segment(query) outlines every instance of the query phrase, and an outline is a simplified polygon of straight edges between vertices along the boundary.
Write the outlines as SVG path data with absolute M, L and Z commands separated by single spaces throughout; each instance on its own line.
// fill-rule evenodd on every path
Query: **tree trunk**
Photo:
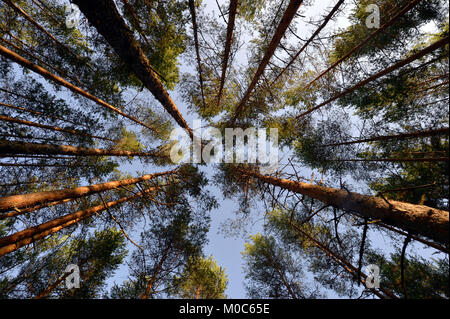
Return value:
M 440 40 L 432 44 L 424 49 L 409 57 L 387 68 L 347 89 L 338 94 L 322 103 L 312 108 L 296 117 L 296 119 L 303 117 L 320 108 L 350 93 L 365 85 L 402 67 L 409 64 L 414 61 L 421 58 L 426 55 L 442 47 L 449 43 L 449 36 Z
M 10 0 L 4 0 L 7 4 L 9 6 L 16 12 L 21 15 L 27 20 L 34 25 L 41 31 L 51 38 L 55 43 L 68 52 L 71 56 L 80 61 L 80 59 L 77 55 L 72 52 L 72 50 L 58 40 L 50 33 L 43 27 L 24 11 Z
M 205 100 L 204 89 L 201 60 L 199 49 L 198 32 L 198 27 L 196 19 L 196 13 L 194 0 L 188 0 L 191 16 L 193 28 L 194 43 L 196 55 L 198 72 L 200 85 L 202 99 L 203 107 L 204 108 L 206 107 Z
M 14 52 L 0 45 L 0 55 L 13 61 L 30 70 L 39 74 L 49 80 L 65 87 L 75 93 L 83 96 L 87 98 L 101 106 L 105 107 L 121 115 L 150 130 L 154 131 L 154 129 L 144 123 L 133 117 L 125 113 L 117 108 L 95 96 L 72 84 L 60 77 L 39 66 L 24 58 L 20 56 Z
M 334 253 L 328 248 L 306 232 L 296 225 L 292 223 L 290 224 L 294 229 L 313 243 L 317 247 L 334 261 L 338 264 L 350 274 L 355 277 L 364 285 L 366 281 L 367 275 L 362 272 L 359 272 L 357 268 L 352 265 L 343 257 L 339 256 Z M 371 290 L 374 294 L 383 299 L 385 299 L 386 295 L 394 299 L 398 299 L 398 297 L 388 290 L 381 287 L 378 289 L 383 292 L 385 295 L 382 294 L 378 291 L 374 289 Z
M 156 280 L 157 276 L 161 269 L 165 260 L 166 260 L 168 253 L 171 247 L 170 243 L 169 245 L 165 250 L 162 257 L 159 262 L 149 282 L 146 287 L 145 292 L 142 294 L 141 299 L 148 299 L 148 298 L 153 287 L 154 283 Z
M 33 143 L 16 142 L 0 140 L 0 154 L 33 154 L 56 155 L 90 156 L 126 156 L 130 157 L 134 156 L 143 157 L 165 157 L 156 151 L 150 152 L 143 152 L 125 151 L 78 147 L 66 145 L 56 145 Z
M 272 39 L 264 55 L 252 80 L 252 81 L 243 97 L 237 106 L 232 121 L 233 125 L 242 112 L 252 92 L 264 71 L 280 42 L 290 24 L 295 16 L 295 15 L 303 0 L 290 0 L 290 3 L 285 11 L 281 21 L 278 26 Z
M 423 0 L 415 0 L 412 1 L 387 22 L 379 28 L 374 31 L 359 44 L 352 49 L 346 54 L 341 58 L 320 74 L 310 82 L 307 85 L 303 90 L 310 89 L 311 85 L 335 68 L 355 52 L 357 51 L 369 42 L 373 38 L 378 34 L 379 34 L 392 25 L 404 15 L 408 12 L 420 2 Z
M 107 208 L 116 206 L 124 202 L 126 202 L 142 196 L 157 189 L 159 187 L 152 187 L 128 197 L 123 197 L 115 201 L 108 202 L 108 203 L 96 206 L 83 210 L 75 212 L 42 224 L 35 226 L 5 237 L 0 238 L 0 257 L 6 254 L 14 251 L 22 247 L 45 237 L 77 223 L 107 209 Z
M 118 188 L 118 187 L 130 185 L 149 180 L 162 176 L 172 175 L 177 173 L 177 170 L 168 171 L 159 173 L 145 175 L 139 178 L 127 179 L 98 184 L 70 189 L 51 191 L 39 192 L 26 194 L 16 195 L 0 198 L 0 212 L 5 212 L 14 209 L 18 209 L 27 208 L 48 203 L 65 200 L 66 199 L 74 199 Z
M 81 123 L 76 123 L 72 121 L 65 119 L 41 112 L 33 110 L 18 106 L 8 104 L 0 102 L 0 105 L 9 108 L 14 109 L 33 114 L 43 117 L 49 118 L 69 123 L 77 126 Z M 1 91 L 4 91 L 8 93 L 15 94 L 15 95 L 24 98 L 28 98 L 22 95 L 6 90 L 0 88 Z M 38 101 L 32 101 L 38 103 L 40 102 Z
M 237 169 L 243 174 L 253 177 L 262 182 L 283 188 L 319 200 L 328 205 L 341 209 L 356 213 L 362 217 L 381 220 L 383 223 L 403 229 L 403 230 L 429 238 L 445 245 L 449 244 L 449 212 L 422 205 L 418 205 L 391 200 L 389 202 L 383 198 L 353 193 L 338 189 L 299 182 L 263 175 L 256 172 Z
M 151 67 L 150 63 L 138 43 L 135 39 L 132 32 L 126 25 L 112 0 L 100 0 L 93 2 L 89 0 L 74 0 L 73 2 L 77 5 L 89 21 L 112 47 L 123 61 L 135 74 L 182 128 L 186 129 L 192 139 L 193 137 L 193 132 L 184 119 L 178 109 L 161 82 Z
M 402 133 L 402 134 L 382 136 L 374 137 L 352 141 L 337 143 L 321 145 L 320 147 L 331 147 L 338 146 L 355 144 L 371 142 L 376 141 L 383 141 L 395 139 L 401 140 L 409 138 L 426 137 L 430 136 L 449 135 L 449 128 L 442 128 L 438 129 L 428 130 L 408 133 Z
M 308 46 L 314 39 L 322 30 L 328 23 L 332 18 L 339 8 L 344 2 L 346 0 L 339 0 L 338 2 L 325 19 L 321 25 L 314 33 L 306 42 L 302 47 L 295 55 L 286 66 L 271 83 L 273 85 L 281 76 L 295 61 L 298 57 Z
M 220 83 L 218 96 L 217 97 L 219 107 L 221 100 L 227 70 L 229 57 L 233 40 L 233 36 L 236 16 L 237 12 L 238 4 L 238 0 L 230 0 L 229 12 L 228 17 L 227 33 L 226 38 L 224 53 L 222 64 L 222 69 Z
M 46 125 L 37 123 L 30 121 L 22 120 L 15 118 L 8 117 L 0 114 L 0 120 L 3 121 L 29 126 L 50 130 L 67 133 L 74 135 L 82 136 L 92 138 L 104 140 L 109 141 L 115 142 L 117 141 L 107 138 L 93 135 L 83 132 L 83 131 L 67 129 L 54 126 Z

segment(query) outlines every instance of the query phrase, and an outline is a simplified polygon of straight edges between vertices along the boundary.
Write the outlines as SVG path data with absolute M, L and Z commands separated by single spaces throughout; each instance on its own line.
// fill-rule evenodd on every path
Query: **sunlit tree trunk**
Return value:
M 126 25 L 112 0 L 99 0 L 94 2 L 87 0 L 74 0 L 74 2 L 80 9 L 89 21 L 112 47 L 122 60 L 135 74 L 140 79 L 144 85 L 163 106 L 181 127 L 187 130 L 192 139 L 193 137 L 193 132 L 186 122 L 172 99 L 154 71 L 152 69 L 150 63 L 139 44 L 134 37 L 132 32 Z
M 154 150 L 154 152 L 140 152 L 126 151 L 102 149 L 77 147 L 66 145 L 55 145 L 34 143 L 30 143 L 7 141 L 0 140 L 0 154 L 33 154 L 56 155 L 90 156 L 127 156 L 150 157 L 165 157 Z
M 348 192 L 344 190 L 311 184 L 263 175 L 249 170 L 237 169 L 243 174 L 254 178 L 262 182 L 283 188 L 319 200 L 328 205 L 351 212 L 354 212 L 360 216 L 372 219 L 379 219 L 384 223 L 393 226 L 398 227 L 413 234 L 417 234 L 434 240 L 448 246 L 449 238 L 449 212 L 422 205 L 418 205 L 391 200 L 387 201 L 385 198 L 363 195 L 358 193 Z
M 282 18 L 275 32 L 271 41 L 268 46 L 263 58 L 261 61 L 253 78 L 243 97 L 237 106 L 235 110 L 235 114 L 232 121 L 234 125 L 234 123 L 244 110 L 245 105 L 249 99 L 252 92 L 258 82 L 271 58 L 278 46 L 287 29 L 294 18 L 297 11 L 303 1 L 301 0 L 290 0 L 290 2 L 284 13 Z
M 145 175 L 139 178 L 127 179 L 92 185 L 80 187 L 72 189 L 58 190 L 16 195 L 0 198 L 0 213 L 14 209 L 19 209 L 31 207 L 64 200 L 67 199 L 74 199 L 118 188 L 122 186 L 132 185 L 141 182 L 147 181 L 158 177 L 176 174 L 177 170 Z
M 151 187 L 143 191 L 127 197 L 123 197 L 117 200 L 72 213 L 45 223 L 35 226 L 5 237 L 0 238 L 0 257 L 4 255 L 12 252 L 22 247 L 59 231 L 75 224 L 109 208 L 145 195 L 146 194 L 156 190 L 159 187 Z

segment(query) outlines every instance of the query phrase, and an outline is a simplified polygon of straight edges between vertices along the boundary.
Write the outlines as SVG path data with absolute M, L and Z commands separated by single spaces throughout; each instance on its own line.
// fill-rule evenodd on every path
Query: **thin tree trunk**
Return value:
M 137 119 L 125 113 L 117 108 L 95 96 L 72 84 L 60 77 L 39 66 L 24 58 L 20 56 L 14 52 L 0 45 L 0 55 L 2 55 L 6 58 L 10 59 L 28 69 L 39 74 L 49 80 L 65 87 L 75 93 L 83 96 L 87 98 L 101 106 L 105 107 L 121 115 L 150 130 L 155 131 L 154 129 Z
M 149 296 L 157 277 L 157 276 L 161 270 L 162 266 L 166 259 L 171 246 L 169 245 L 165 250 L 162 257 L 159 262 L 149 282 L 146 287 L 145 291 L 144 292 L 141 296 L 141 299 L 148 299 Z
M 445 135 L 449 135 L 449 128 L 439 128 L 441 129 L 436 129 L 406 133 L 399 134 L 395 135 L 380 136 L 357 140 L 338 143 L 328 144 L 322 145 L 319 147 L 330 147 L 347 145 L 363 143 L 371 142 L 376 141 L 383 141 L 396 139 L 398 140 L 402 140 L 410 138 L 426 137 L 433 136 Z
M 296 117 L 296 119 L 303 117 L 320 108 L 354 91 L 363 86 L 404 66 L 409 64 L 414 61 L 421 58 L 426 55 L 442 47 L 449 43 L 449 36 L 440 40 L 432 44 L 424 49 L 405 59 L 387 68 L 368 78 L 345 90 L 333 97 L 301 114 Z
M 344 191 L 344 190 L 299 182 L 263 175 L 253 171 L 247 171 L 242 169 L 238 169 L 242 174 L 253 177 L 262 182 L 283 188 L 319 200 L 328 205 L 352 212 L 355 212 L 362 217 L 381 220 L 384 223 L 403 229 L 403 230 L 429 238 L 445 245 L 449 244 L 449 212 L 425 206 L 390 200 L 389 202 L 382 198 Z
M 132 32 L 126 25 L 112 0 L 99 0 L 94 2 L 89 0 L 74 0 L 74 1 L 89 21 L 112 47 L 123 61 L 135 74 L 182 128 L 186 129 L 192 139 L 193 137 L 193 132 L 186 122 L 172 99 L 155 73 L 152 69 L 150 63 L 139 44 L 135 39 Z
M 222 69 L 219 90 L 217 97 L 219 107 L 221 100 L 224 86 L 230 53 L 233 40 L 233 36 L 236 16 L 239 2 L 236 0 L 230 0 L 230 4 L 229 8 L 228 19 L 227 32 L 225 45 L 224 54 L 222 62 Z
M 104 140 L 113 142 L 117 142 L 118 141 L 107 138 L 93 135 L 86 133 L 82 131 L 62 128 L 55 126 L 46 125 L 29 121 L 8 117 L 0 114 L 0 121 L 4 121 L 29 126 L 35 127 L 43 129 L 50 130 L 67 133 L 74 135 L 82 136 L 91 138 Z
M 359 44 L 355 47 L 350 50 L 350 51 L 324 71 L 311 81 L 307 85 L 303 90 L 309 89 L 311 85 L 335 68 L 355 52 L 362 48 L 366 44 L 377 35 L 382 33 L 386 29 L 392 25 L 404 15 L 417 5 L 417 4 L 423 0 L 416 0 L 412 1 L 387 22 L 374 31 Z
M 64 276 L 59 277 L 56 281 L 51 284 L 43 291 L 34 297 L 32 298 L 35 299 L 42 299 L 46 297 L 62 282 L 72 273 L 70 272 L 68 272 L 63 275 Z
M 362 272 L 358 272 L 358 269 L 348 262 L 345 258 L 334 253 L 327 247 L 323 244 L 316 240 L 316 239 L 296 225 L 292 223 L 290 224 L 294 229 L 313 243 L 317 247 L 350 274 L 358 279 L 361 283 L 365 285 L 366 281 L 367 275 Z M 381 299 L 386 299 L 386 295 L 387 296 L 394 299 L 398 299 L 398 297 L 388 290 L 381 287 L 379 289 L 383 294 L 375 289 L 370 290 Z
M 273 85 L 281 76 L 295 61 L 298 57 L 309 45 L 328 23 L 344 2 L 346 0 L 339 0 L 338 2 L 324 20 L 322 24 L 306 42 L 302 47 L 295 55 L 286 66 L 278 75 L 272 82 L 271 85 Z
M 43 117 L 49 118 L 69 123 L 74 125 L 78 125 L 81 123 L 76 123 L 72 121 L 65 119 L 41 112 L 29 109 L 22 107 L 4 103 L 0 102 L 0 105 L 11 109 L 14 109 L 33 114 Z
M 12 0 L 4 0 L 7 4 L 9 6 L 15 11 L 22 16 L 31 23 L 53 40 L 56 44 L 63 48 L 73 57 L 78 60 L 81 60 L 76 54 L 72 52 L 72 50 L 58 40 L 49 32 L 37 22 L 22 9 L 11 1 Z
M 437 158 L 390 158 L 368 159 L 342 159 L 332 160 L 330 161 L 345 162 L 445 162 L 449 161 L 449 157 L 441 157 Z
M 285 11 L 281 21 L 280 22 L 268 47 L 249 86 L 243 97 L 237 106 L 235 110 L 235 114 L 232 120 L 233 125 L 237 119 L 243 111 L 245 105 L 249 99 L 252 92 L 264 71 L 280 42 L 290 24 L 294 18 L 297 11 L 301 4 L 302 4 L 303 0 L 290 0 L 289 4 Z
M 188 0 L 191 16 L 193 28 L 194 43 L 196 55 L 198 72 L 200 85 L 201 94 L 202 98 L 203 108 L 207 107 L 205 103 L 204 86 L 202 73 L 202 69 L 201 60 L 199 49 L 198 32 L 198 27 L 196 19 L 196 13 L 194 0 Z
M 77 223 L 109 208 L 142 196 L 146 193 L 149 193 L 159 188 L 157 187 L 150 187 L 144 191 L 127 197 L 123 197 L 117 200 L 109 202 L 105 204 L 98 205 L 87 209 L 75 212 L 42 224 L 35 226 L 5 237 L 0 238 L 0 257 L 4 255 L 12 252 L 22 247 L 45 237 Z
M 137 183 L 154 179 L 163 176 L 169 176 L 177 173 L 178 169 L 169 171 L 145 175 L 138 178 L 127 179 L 92 185 L 79 187 L 73 189 L 69 189 L 50 191 L 39 192 L 26 194 L 16 195 L 0 198 L 0 212 L 5 212 L 14 209 L 18 209 L 27 208 L 48 203 L 59 201 L 66 199 L 74 199 L 98 193 L 104 192 L 108 190 L 116 189 L 122 186 L 132 185 Z
M 150 152 L 140 152 L 126 151 L 102 149 L 77 147 L 66 145 L 56 145 L 33 143 L 16 142 L 0 140 L 0 154 L 34 154 L 57 155 L 87 156 L 118 156 L 131 157 L 135 156 L 142 157 L 165 157 L 156 151 Z
M 64 200 L 47 203 L 30 207 L 23 209 L 16 209 L 7 213 L 1 214 L 0 215 L 0 220 L 2 220 L 9 217 L 13 217 L 18 216 L 38 210 L 42 208 L 55 206 L 56 205 L 65 203 L 73 200 L 75 199 L 70 198 L 68 199 L 64 199 Z

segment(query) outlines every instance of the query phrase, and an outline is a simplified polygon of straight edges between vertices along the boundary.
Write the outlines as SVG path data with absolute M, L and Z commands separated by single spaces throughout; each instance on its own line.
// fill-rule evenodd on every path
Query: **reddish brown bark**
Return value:
M 15 142 L 0 140 L 0 154 L 34 154 L 57 155 L 89 156 L 127 156 L 131 157 L 135 156 L 142 157 L 165 157 L 156 151 L 152 152 L 138 152 L 114 150 L 87 148 L 64 145 L 54 145 L 34 143 Z
M 72 84 L 60 77 L 39 66 L 24 58 L 20 56 L 14 52 L 0 45 L 0 54 L 6 58 L 10 59 L 28 69 L 39 74 L 49 80 L 65 87 L 75 93 L 83 96 L 100 105 L 121 115 L 122 116 L 127 118 L 142 126 L 154 131 L 154 129 L 144 123 L 133 117 L 125 113 L 117 108 L 93 95 L 76 86 Z
M 380 220 L 386 224 L 397 227 L 409 232 L 429 238 L 445 245 L 449 244 L 449 212 L 425 206 L 390 200 L 388 201 L 382 198 L 360 194 L 323 186 L 316 185 L 263 175 L 256 172 L 239 169 L 240 172 L 248 176 L 255 178 L 259 181 L 283 188 L 319 200 L 328 205 L 351 212 L 354 212 L 362 217 Z
M 224 54 L 222 62 L 222 69 L 218 95 L 217 98 L 219 107 L 220 105 L 221 99 L 224 86 L 229 57 L 230 55 L 231 47 L 233 40 L 233 36 L 236 17 L 238 5 L 238 0 L 230 0 L 228 19 L 227 32 L 225 45 Z
M 45 237 L 77 223 L 109 208 L 134 199 L 140 197 L 157 189 L 157 187 L 152 187 L 131 196 L 121 198 L 115 201 L 108 202 L 108 203 L 95 206 L 90 208 L 66 215 L 48 222 L 35 226 L 5 237 L 0 238 L 0 257 L 6 254 L 14 251 L 33 242 L 44 238 Z
M 320 26 L 306 42 L 302 47 L 295 55 L 286 66 L 278 75 L 272 82 L 271 85 L 273 85 L 282 75 L 295 61 L 298 57 L 309 45 L 328 23 L 344 2 L 346 0 L 339 0 L 338 2 L 328 15 Z
M 141 182 L 147 181 L 159 177 L 172 175 L 177 173 L 177 170 L 172 170 L 170 171 L 145 175 L 138 178 L 127 179 L 92 185 L 74 188 L 75 189 L 69 189 L 50 191 L 32 193 L 26 194 L 16 195 L 0 198 L 0 212 L 5 212 L 14 209 L 18 209 L 27 208 L 48 203 L 61 201 L 67 199 L 74 199 L 118 188 L 122 186 L 132 185 Z
M 245 105 L 249 99 L 252 92 L 263 73 L 266 67 L 274 53 L 286 31 L 293 19 L 298 9 L 303 1 L 301 0 L 291 0 L 283 15 L 282 20 L 281 20 L 267 49 L 248 88 L 243 97 L 237 106 L 235 110 L 235 114 L 232 120 L 233 125 L 237 119 L 243 111 Z
M 133 32 L 126 25 L 112 0 L 99 0 L 94 2 L 89 0 L 74 0 L 73 2 L 77 5 L 89 21 L 113 48 L 122 60 L 135 74 L 140 79 L 144 85 L 162 105 L 178 124 L 188 132 L 192 139 L 194 133 L 182 116 L 176 105 L 161 82 L 156 74 L 152 69 L 150 63 L 139 44 L 134 37 Z
M 436 42 L 432 44 L 424 49 L 405 59 L 389 67 L 366 79 L 349 88 L 320 104 L 312 108 L 296 117 L 296 119 L 303 117 L 320 108 L 354 91 L 363 86 L 404 66 L 442 47 L 449 43 L 449 36 Z

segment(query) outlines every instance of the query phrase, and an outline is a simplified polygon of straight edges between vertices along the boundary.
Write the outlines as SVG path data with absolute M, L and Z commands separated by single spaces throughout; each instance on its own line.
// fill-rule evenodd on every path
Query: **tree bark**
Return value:
M 362 217 L 381 220 L 383 223 L 403 229 L 403 230 L 429 238 L 445 245 L 449 244 L 449 212 L 422 205 L 418 205 L 396 201 L 388 201 L 382 198 L 354 193 L 338 189 L 284 179 L 263 175 L 253 171 L 249 171 L 238 169 L 242 174 L 253 177 L 262 182 L 283 188 L 319 200 L 328 205 L 341 209 L 356 213 Z
M 314 39 L 322 30 L 328 23 L 332 18 L 339 8 L 344 2 L 346 0 L 339 0 L 338 2 L 328 15 L 320 26 L 314 33 L 306 42 L 302 47 L 295 55 L 286 66 L 278 75 L 272 82 L 271 85 L 273 85 L 281 76 L 295 61 L 298 57 L 308 46 Z
M 412 1 L 387 22 L 374 31 L 359 44 L 355 47 L 350 50 L 350 51 L 324 71 L 311 81 L 307 85 L 303 90 L 310 89 L 311 85 L 335 68 L 355 52 L 357 51 L 365 45 L 378 34 L 379 34 L 392 25 L 404 15 L 417 5 L 417 4 L 423 0 L 416 0 Z
M 371 142 L 376 141 L 383 141 L 395 139 L 401 140 L 409 138 L 427 137 L 432 136 L 445 135 L 449 135 L 449 128 L 439 128 L 441 129 L 436 129 L 406 133 L 399 134 L 395 135 L 380 136 L 363 139 L 338 143 L 328 144 L 322 145 L 319 147 L 330 147 L 347 145 L 363 143 Z
M 233 125 L 242 112 L 246 104 L 249 99 L 252 92 L 264 71 L 280 42 L 290 24 L 295 16 L 295 15 L 303 0 L 291 0 L 283 15 L 281 22 L 280 22 L 268 47 L 249 86 L 243 97 L 237 106 L 235 110 L 235 114 L 232 120 Z
M 66 145 L 56 145 L 33 143 L 16 142 L 0 140 L 0 154 L 34 154 L 57 155 L 89 156 L 119 156 L 130 157 L 134 156 L 143 157 L 165 157 L 156 151 L 150 152 L 141 152 L 125 151 L 78 147 Z
M 95 206 L 84 210 L 78 211 L 39 225 L 34 227 L 28 228 L 24 230 L 8 236 L 0 238 L 0 257 L 16 250 L 35 241 L 39 240 L 45 237 L 77 223 L 109 208 L 142 196 L 157 189 L 159 187 L 152 187 L 128 197 L 123 197 L 115 201 L 108 202 L 108 203 Z
M 125 113 L 117 108 L 95 96 L 74 85 L 60 77 L 37 65 L 13 52 L 5 47 L 0 45 L 0 55 L 11 60 L 32 71 L 39 74 L 49 80 L 65 87 L 75 93 L 85 97 L 98 104 L 118 114 L 129 119 L 142 126 L 153 131 L 155 130 L 144 123 L 133 117 Z
M 145 291 L 144 292 L 141 296 L 141 299 L 148 299 L 149 296 L 155 281 L 156 281 L 157 276 L 161 269 L 165 260 L 166 260 L 168 253 L 171 247 L 170 244 L 165 250 L 162 257 L 159 262 L 155 270 L 155 271 L 146 287 Z
M 231 47 L 233 40 L 233 36 L 236 16 L 237 12 L 238 4 L 238 0 L 230 0 L 228 19 L 227 32 L 225 45 L 224 54 L 222 62 L 222 69 L 220 83 L 218 96 L 217 97 L 219 107 L 220 105 L 221 99 L 224 86 L 229 57 L 230 55 Z
M 202 74 L 202 70 L 201 59 L 199 50 L 198 31 L 198 27 L 196 19 L 196 13 L 194 0 L 189 0 L 188 2 L 191 15 L 192 22 L 193 28 L 194 43 L 196 55 L 198 72 L 200 85 L 202 99 L 203 107 L 204 109 L 206 106 L 205 102 L 204 87 L 203 78 Z
M 60 201 L 67 199 L 74 199 L 118 188 L 118 187 L 130 185 L 160 177 L 176 174 L 178 170 L 173 170 L 169 171 L 145 175 L 139 178 L 127 179 L 98 184 L 93 185 L 61 190 L 40 192 L 26 194 L 16 195 L 0 198 L 0 212 L 5 212 L 14 209 L 18 209 L 27 208 L 48 203 Z
M 94 2 L 89 0 L 74 0 L 73 2 L 78 6 L 88 20 L 106 40 L 116 52 L 126 65 L 130 68 L 146 87 L 163 106 L 166 110 L 182 128 L 186 130 L 193 139 L 193 132 L 186 122 L 172 99 L 155 73 L 152 69 L 150 63 L 139 44 L 135 39 L 132 32 L 125 23 L 112 0 L 99 0 Z
M 107 138 L 93 135 L 86 133 L 82 131 L 62 128 L 55 126 L 46 125 L 29 121 L 8 117 L 0 114 L 0 121 L 4 121 L 23 125 L 35 127 L 43 129 L 50 130 L 67 133 L 74 135 L 82 136 L 91 138 L 104 140 L 109 141 L 115 142 L 117 141 Z
M 338 94 L 303 113 L 297 116 L 296 119 L 303 117 L 320 108 L 350 93 L 365 85 L 402 67 L 409 64 L 414 61 L 421 58 L 426 55 L 442 47 L 449 43 L 449 36 L 438 41 L 437 41 L 424 49 L 401 61 L 387 68 L 347 89 Z

